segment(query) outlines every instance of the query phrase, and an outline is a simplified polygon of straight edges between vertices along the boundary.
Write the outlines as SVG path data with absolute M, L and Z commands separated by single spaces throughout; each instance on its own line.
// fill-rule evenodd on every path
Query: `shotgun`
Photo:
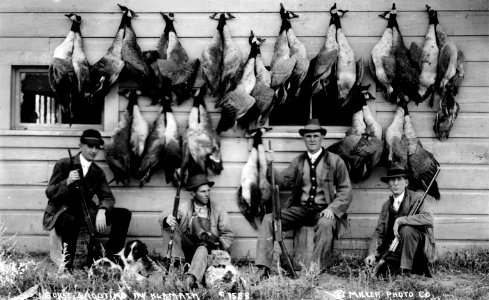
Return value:
M 380 259 L 374 269 L 374 275 L 377 276 L 380 269 L 385 263 L 385 258 L 391 253 L 395 252 L 399 244 L 399 240 L 396 236 L 387 250 L 383 252 Z M 417 214 L 427 195 L 432 185 L 436 179 L 440 171 L 440 168 L 438 168 L 431 181 L 427 188 L 423 194 L 422 198 L 416 202 L 412 209 L 409 211 L 408 216 L 411 216 Z
M 173 207 L 172 215 L 177 219 L 178 215 L 178 211 L 180 199 L 180 193 L 184 179 L 183 175 L 184 176 L 186 164 L 186 160 L 185 158 L 187 154 L 185 150 L 182 146 L 182 161 L 180 170 L 178 176 L 178 182 L 176 194 Z M 167 249 L 165 267 L 168 272 L 170 267 L 171 257 L 173 245 L 175 226 L 170 227 L 170 239 L 168 243 L 168 247 Z
M 94 242 L 95 242 L 95 233 L 92 221 L 88 207 L 83 189 L 83 174 L 80 170 L 75 168 L 73 157 L 69 148 L 68 151 L 72 169 L 77 171 L 80 175 L 81 180 L 75 182 L 76 189 L 79 190 L 81 202 L 82 209 L 84 216 L 85 221 L 90 236 L 89 239 L 88 248 L 87 261 L 90 265 L 92 259 Z
M 279 191 L 279 187 L 275 183 L 274 172 L 273 159 L 270 163 L 271 170 L 271 174 L 272 196 L 272 208 L 274 235 L 274 241 L 277 241 L 280 247 L 282 252 L 286 259 L 286 262 L 290 271 L 292 279 L 298 277 L 296 273 L 288 252 L 283 241 L 282 229 L 281 218 L 281 207 Z M 269 140 L 269 148 L 271 152 L 271 143 Z

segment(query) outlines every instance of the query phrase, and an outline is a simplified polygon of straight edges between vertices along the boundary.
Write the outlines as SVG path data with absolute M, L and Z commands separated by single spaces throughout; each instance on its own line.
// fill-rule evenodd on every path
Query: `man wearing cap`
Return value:
M 391 252 L 384 258 L 386 264 L 377 272 L 381 274 L 401 274 L 409 277 L 411 273 L 419 274 L 431 277 L 427 262 L 433 262 L 435 258 L 435 241 L 433 231 L 433 220 L 432 205 L 435 199 L 428 195 L 417 213 L 413 215 L 408 214 L 422 197 L 424 193 L 412 191 L 408 189 L 410 174 L 402 165 L 395 163 L 389 169 L 386 176 L 381 177 L 382 182 L 387 183 L 392 194 L 382 207 L 377 226 L 372 237 L 369 247 L 369 254 L 365 260 L 368 265 L 372 265 L 379 261 L 383 253 L 387 251 L 395 237 L 399 238 L 399 243 L 395 251 Z
M 115 200 L 103 171 L 94 161 L 104 143 L 100 133 L 93 129 L 86 129 L 80 139 L 80 151 L 73 159 L 73 166 L 69 157 L 60 159 L 55 165 L 45 193 L 48 199 L 43 219 L 43 228 L 48 231 L 54 228 L 61 239 L 63 244 L 67 244 L 66 268 L 71 272 L 72 269 L 79 229 L 85 219 L 81 203 L 81 189 L 83 191 L 95 230 L 100 233 L 105 231 L 107 226 L 111 225 L 109 240 L 105 246 L 107 257 L 111 258 L 123 248 L 131 218 L 131 212 L 123 208 L 114 208 Z M 98 205 L 92 200 L 95 194 L 98 199 Z M 81 183 L 79 190 L 76 182 Z
M 178 260 L 184 260 L 191 263 L 185 279 L 188 290 L 196 289 L 198 283 L 202 282 L 203 276 L 207 267 L 207 256 L 211 250 L 216 249 L 228 250 L 233 242 L 234 236 L 227 212 L 210 200 L 210 192 L 214 182 L 208 180 L 207 176 L 203 174 L 198 174 L 190 178 L 186 190 L 190 192 L 192 199 L 189 201 L 180 203 L 178 210 L 178 218 L 173 217 L 172 210 L 163 211 L 160 215 L 159 222 L 162 229 L 164 249 L 167 249 L 170 238 L 170 228 L 174 226 L 174 242 L 172 250 L 172 257 Z
M 305 144 L 307 151 L 299 155 L 292 160 L 286 169 L 281 172 L 275 172 L 275 181 L 281 189 L 292 189 L 291 196 L 281 210 L 282 226 L 284 231 L 297 229 L 303 226 L 314 227 L 314 245 L 312 257 L 312 261 L 318 263 L 323 271 L 332 266 L 333 262 L 332 258 L 334 241 L 338 236 L 340 224 L 346 224 L 346 212 L 352 199 L 352 190 L 348 171 L 344 162 L 338 155 L 329 152 L 322 147 L 322 142 L 326 133 L 326 129 L 322 128 L 317 119 L 310 119 L 304 128 L 299 130 Z M 271 214 L 266 214 L 261 225 L 258 238 L 255 263 L 259 268 L 260 276 L 264 277 L 268 276 L 270 267 L 272 263 L 273 246 L 273 222 Z M 268 160 L 273 160 L 271 152 Z

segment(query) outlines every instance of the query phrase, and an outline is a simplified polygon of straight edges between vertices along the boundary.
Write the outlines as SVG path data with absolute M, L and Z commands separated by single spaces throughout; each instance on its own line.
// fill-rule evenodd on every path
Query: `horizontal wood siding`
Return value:
M 63 40 L 70 28 L 70 22 L 63 14 L 71 12 L 79 13 L 84 20 L 81 27 L 85 52 L 90 63 L 94 63 L 108 50 L 120 22 L 121 14 L 115 2 L 90 0 L 84 1 L 18 1 L 0 1 L 0 222 L 5 222 L 7 235 L 17 234 L 17 247 L 32 251 L 47 251 L 48 235 L 41 227 L 42 212 L 47 201 L 44 191 L 56 160 L 66 155 L 66 147 L 76 151 L 81 131 L 26 131 L 12 130 L 12 71 L 15 66 L 46 66 L 50 64 L 54 50 Z M 469 247 L 489 247 L 489 58 L 489 9 L 487 0 L 469 1 L 453 1 L 433 0 L 426 3 L 439 11 L 440 24 L 466 56 L 466 75 L 457 100 L 461 109 L 448 141 L 441 142 L 433 138 L 432 127 L 437 107 L 432 108 L 426 103 L 409 106 L 415 129 L 425 148 L 433 152 L 442 168 L 438 181 L 443 199 L 435 207 L 435 231 L 440 252 Z M 198 58 L 214 33 L 217 23 L 207 17 L 215 11 L 231 11 L 237 18 L 228 23 L 232 34 L 245 57 L 249 51 L 248 36 L 251 30 L 268 40 L 260 47 L 266 64 L 270 63 L 280 23 L 278 11 L 280 2 L 301 16 L 291 22 L 297 36 L 306 46 L 309 58 L 314 57 L 322 46 L 329 21 L 329 9 L 334 1 L 310 0 L 232 1 L 212 0 L 164 1 L 156 0 L 140 1 L 128 0 L 122 2 L 140 15 L 132 22 L 142 50 L 154 49 L 165 26 L 159 11 L 175 13 L 177 32 L 191 59 Z M 221 142 L 224 170 L 220 176 L 210 176 L 216 182 L 211 198 L 227 209 L 237 236 L 231 252 L 235 258 L 254 257 L 257 233 L 247 222 L 239 211 L 236 200 L 241 170 L 246 161 L 251 143 L 242 131 L 232 129 L 223 133 Z M 128 237 L 143 239 L 155 253 L 163 254 L 158 217 L 160 212 L 171 207 L 176 189 L 167 183 L 160 169 L 141 190 L 135 180 L 127 187 L 112 185 L 118 206 L 129 208 L 134 213 Z M 388 195 L 387 186 L 378 180 L 386 170 L 380 165 L 366 181 L 354 185 L 354 198 L 349 210 L 350 225 L 336 245 L 338 249 L 363 252 L 375 226 L 380 207 Z M 357 58 L 362 57 L 366 66 L 372 48 L 382 35 L 386 22 L 377 15 L 392 5 L 382 0 L 366 1 L 355 0 L 337 4 L 340 8 L 351 10 L 340 22 Z M 396 1 L 399 14 L 398 21 L 407 47 L 412 42 L 423 43 L 428 21 L 425 9 L 426 1 Z M 271 141 L 278 169 L 283 169 L 291 159 L 305 149 L 295 126 L 275 128 L 265 136 L 265 142 Z M 114 89 L 111 96 L 109 119 L 104 120 L 103 137 L 107 142 L 127 104 L 127 98 L 117 96 Z M 369 103 L 377 119 L 384 129 L 390 125 L 396 107 L 385 101 L 378 91 L 375 100 Z M 191 105 L 190 101 L 174 108 L 180 134 L 184 132 Z M 144 117 L 151 123 L 156 117 L 159 108 L 143 97 L 140 106 Z M 332 144 L 344 135 L 348 127 L 329 127 L 324 146 Z M 207 98 L 208 111 L 215 126 L 219 120 L 221 111 L 213 106 L 215 99 Z M 101 152 L 97 160 L 110 180 L 113 176 Z M 367 66 L 364 83 L 372 83 L 371 92 L 376 89 Z M 133 86 L 133 82 L 120 82 L 121 87 Z M 282 200 L 288 197 L 288 191 L 281 191 Z M 291 234 L 287 233 L 287 244 L 291 246 Z M 188 200 L 189 194 L 183 191 L 182 199 Z M 199 73 L 197 86 L 204 81 Z

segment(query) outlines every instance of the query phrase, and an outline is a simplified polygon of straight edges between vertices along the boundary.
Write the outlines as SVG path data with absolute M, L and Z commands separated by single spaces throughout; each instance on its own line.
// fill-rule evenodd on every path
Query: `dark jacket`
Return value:
M 435 199 L 428 195 L 420 208 L 418 213 L 414 215 L 408 216 L 409 212 L 418 200 L 422 198 L 423 193 L 419 192 L 416 192 L 406 189 L 404 197 L 399 210 L 399 217 L 406 217 L 402 224 L 405 225 L 415 226 L 421 230 L 426 235 L 424 248 L 424 252 L 429 261 L 432 262 L 435 260 L 435 239 L 433 229 L 433 218 L 432 207 Z M 387 248 L 391 241 L 386 239 L 387 235 L 390 215 L 389 211 L 393 203 L 393 199 L 391 196 L 390 199 L 385 202 L 382 207 L 377 226 L 371 239 L 369 246 L 369 254 L 375 254 L 377 257 L 383 254 L 378 252 L 380 248 Z
M 228 250 L 232 244 L 234 239 L 234 235 L 227 212 L 222 208 L 216 205 L 210 200 L 209 211 L 209 216 L 211 228 L 210 229 L 211 233 L 219 237 L 220 243 L 223 249 Z M 186 232 L 190 224 L 190 222 L 194 209 L 193 201 L 191 201 L 180 203 L 178 211 L 179 217 L 179 228 L 182 233 Z M 165 219 L 173 212 L 172 208 L 161 213 L 159 219 L 160 227 L 162 228 L 164 249 L 166 249 L 170 238 L 169 231 L 165 229 Z
M 80 190 L 76 189 L 74 184 L 67 186 L 67 180 L 69 173 L 73 168 L 69 158 L 62 158 L 55 165 L 45 193 L 48 199 L 48 203 L 45 209 L 43 220 L 43 229 L 48 231 L 53 228 L 59 215 L 74 205 L 78 206 L 77 202 L 81 201 Z M 96 164 L 93 161 L 86 175 L 83 179 L 84 185 L 84 193 L 88 208 L 94 214 L 100 208 L 104 208 L 109 212 L 114 207 L 115 199 L 111 191 L 103 170 Z M 81 170 L 80 159 L 80 152 L 74 158 L 74 164 L 76 168 Z M 97 195 L 99 202 L 98 206 L 93 200 L 94 195 Z
M 352 200 L 352 189 L 348 171 L 344 162 L 339 156 L 324 149 L 325 153 L 323 158 L 324 164 L 324 171 L 318 177 L 318 184 L 321 184 L 326 194 L 329 190 L 331 202 L 327 205 L 333 212 L 337 218 L 341 219 L 346 216 L 346 212 Z M 307 151 L 292 160 L 286 169 L 281 172 L 275 172 L 275 179 L 280 188 L 293 190 L 291 196 L 284 205 L 284 208 L 301 205 L 302 185 L 302 180 L 304 164 L 307 159 Z

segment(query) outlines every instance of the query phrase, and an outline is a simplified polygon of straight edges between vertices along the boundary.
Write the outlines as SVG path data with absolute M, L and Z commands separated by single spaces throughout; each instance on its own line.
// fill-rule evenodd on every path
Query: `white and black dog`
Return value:
M 94 266 L 104 264 L 102 263 L 108 262 L 111 268 L 119 269 L 122 272 L 121 281 L 134 280 L 141 281 L 153 276 L 156 273 L 162 273 L 162 271 L 149 257 L 147 247 L 141 240 L 134 240 L 126 243 L 125 247 L 115 255 L 119 256 L 123 266 L 117 265 L 105 257 L 94 262 Z

